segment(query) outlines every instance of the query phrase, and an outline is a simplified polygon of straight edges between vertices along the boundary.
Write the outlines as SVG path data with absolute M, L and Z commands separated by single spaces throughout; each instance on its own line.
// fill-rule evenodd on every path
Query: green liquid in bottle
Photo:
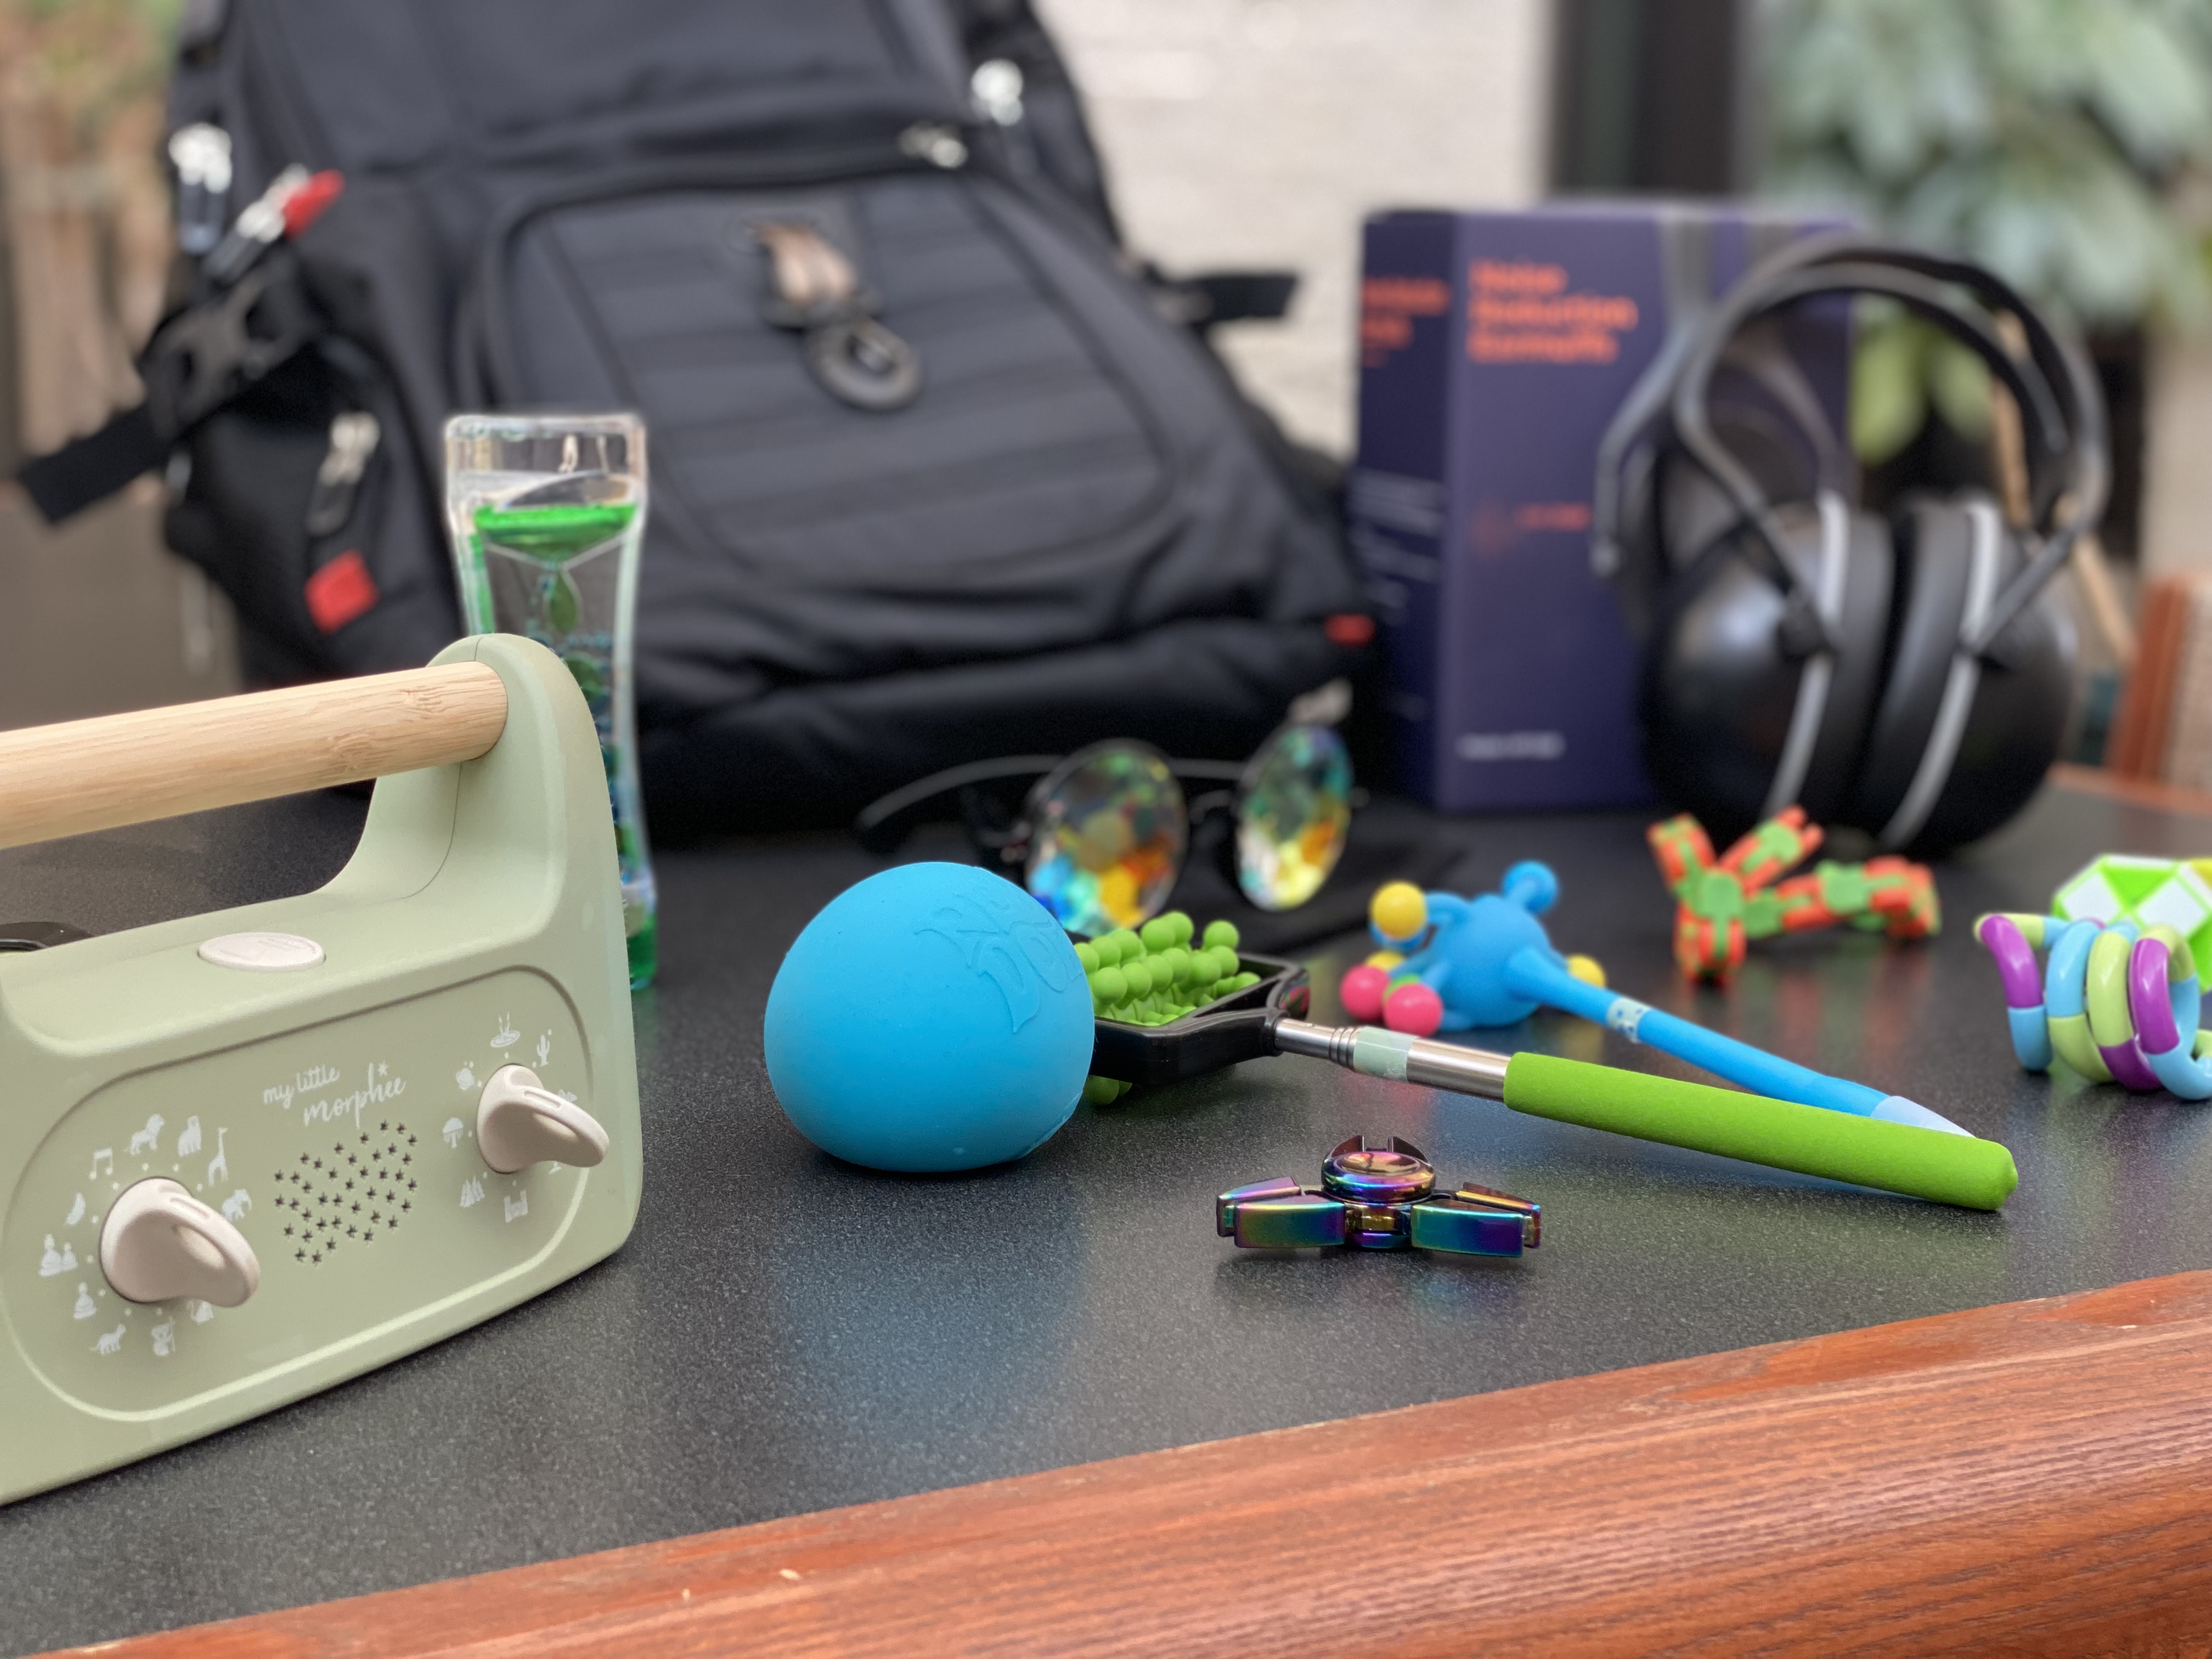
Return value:
M 606 587 L 595 608 L 570 568 L 589 556 L 617 556 L 614 544 L 629 532 L 637 512 L 635 503 L 568 503 L 520 507 L 483 507 L 474 514 L 479 589 L 471 606 L 481 617 L 495 617 L 488 560 L 497 554 L 538 567 L 531 579 L 531 599 L 520 630 L 560 655 L 582 691 L 598 731 L 614 818 L 630 987 L 639 990 L 650 983 L 657 969 L 657 892 L 636 791 L 634 757 L 623 752 L 630 734 L 616 729 L 613 591 Z M 512 628 L 516 619 L 509 615 L 499 622 Z

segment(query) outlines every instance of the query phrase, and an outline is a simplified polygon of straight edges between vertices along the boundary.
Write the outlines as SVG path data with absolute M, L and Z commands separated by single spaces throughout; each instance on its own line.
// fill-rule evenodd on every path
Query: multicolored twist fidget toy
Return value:
M 1975 935 L 1995 957 L 2002 979 L 2014 1051 L 2023 1068 L 2047 1072 L 2055 1057 L 2092 1082 L 2115 1081 L 2135 1091 L 2164 1089 L 2185 1100 L 2212 1098 L 2212 1032 L 2198 1030 L 2203 1002 L 2194 955 L 2187 941 L 2172 927 L 1996 913 L 1977 922 Z M 2047 964 L 2039 978 L 2034 951 L 2048 947 Z
M 1319 1188 L 1306 1187 L 1287 1176 L 1232 1189 L 1217 1199 L 1217 1231 L 1242 1248 L 1280 1249 L 1351 1246 L 1370 1249 L 1423 1249 L 1459 1254 L 1515 1256 L 1540 1243 L 1541 1209 L 1537 1204 L 1472 1183 L 1439 1194 L 1435 1170 L 1420 1150 L 1399 1138 L 1373 1144 L 1357 1135 L 1340 1143 L 1325 1161 Z
M 1717 860 L 1705 830 L 1687 813 L 1650 827 L 1646 836 L 1663 877 L 1678 900 L 1674 939 L 1674 960 L 1686 977 L 1724 981 L 1742 965 L 1747 940 L 1845 924 L 1911 940 L 1940 932 L 1940 908 L 1931 875 L 1926 867 L 1892 855 L 1855 865 L 1821 860 L 1811 872 L 1769 885 L 1816 850 L 1825 837 L 1820 827 L 1807 823 L 1803 809 L 1793 806 L 1749 831 Z

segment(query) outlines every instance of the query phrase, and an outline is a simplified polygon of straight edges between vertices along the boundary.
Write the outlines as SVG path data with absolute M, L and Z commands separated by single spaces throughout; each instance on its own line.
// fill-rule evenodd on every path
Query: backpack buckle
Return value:
M 248 271 L 218 297 L 179 313 L 156 332 L 140 365 L 155 428 L 167 440 L 180 435 L 242 390 L 286 362 L 318 334 L 323 327 L 289 258 L 267 261 Z

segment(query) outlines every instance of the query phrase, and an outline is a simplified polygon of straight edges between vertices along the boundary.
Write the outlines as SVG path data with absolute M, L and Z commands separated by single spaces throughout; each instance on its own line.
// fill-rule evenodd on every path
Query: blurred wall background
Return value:
M 158 314 L 171 241 L 167 182 L 161 169 L 162 98 L 175 6 L 168 0 L 0 0 L 0 475 L 10 478 L 20 460 L 96 427 L 140 396 L 131 360 Z M 237 684 L 227 606 L 213 586 L 160 544 L 160 484 L 143 478 L 121 497 L 85 513 L 58 531 L 46 528 L 11 482 L 0 486 L 0 727 L 35 724 L 223 694 Z
M 1042 0 L 1041 7 L 1085 92 L 1128 240 L 1172 275 L 1230 268 L 1295 268 L 1304 278 L 1287 323 L 1233 325 L 1217 337 L 1245 382 L 1300 439 L 1344 455 L 1351 450 L 1360 220 L 1376 208 L 1440 204 L 1521 206 L 1546 189 L 1551 7 L 1547 0 Z

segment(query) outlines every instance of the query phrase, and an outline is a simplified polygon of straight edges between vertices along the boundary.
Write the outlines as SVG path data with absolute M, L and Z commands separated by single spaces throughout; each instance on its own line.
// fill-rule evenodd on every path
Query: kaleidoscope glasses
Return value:
M 1293 721 L 1278 728 L 1245 763 L 1170 759 L 1136 739 L 1109 740 L 1064 757 L 1012 757 L 948 769 L 884 796 L 861 812 L 854 830 L 869 851 L 889 854 L 947 799 L 956 800 L 981 863 L 1022 884 L 1070 932 L 1091 937 L 1140 924 L 1164 907 L 1194 844 L 1210 848 L 1226 878 L 1259 909 L 1281 912 L 1305 903 L 1323 885 L 1344 851 L 1354 804 L 1353 771 L 1342 738 L 1328 726 Z M 1011 791 L 1026 781 L 1030 785 L 1010 810 Z

